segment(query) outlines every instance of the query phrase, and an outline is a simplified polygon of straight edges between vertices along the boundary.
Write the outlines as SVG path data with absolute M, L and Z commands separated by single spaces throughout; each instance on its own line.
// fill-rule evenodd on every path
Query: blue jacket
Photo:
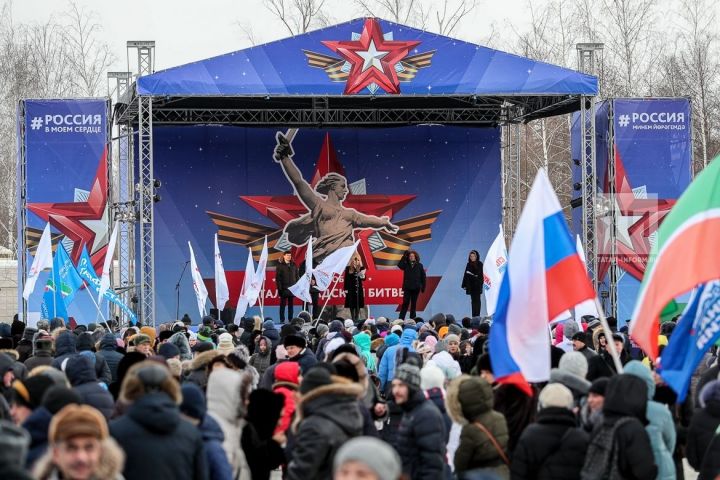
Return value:
M 218 423 L 210 415 L 206 415 L 198 427 L 201 433 L 205 448 L 205 453 L 209 469 L 209 480 L 232 480 L 232 470 L 223 447 L 224 435 L 222 430 Z
M 382 391 L 387 391 L 388 386 L 394 377 L 396 365 L 396 354 L 399 348 L 406 348 L 410 351 L 414 352 L 413 343 L 417 337 L 417 332 L 413 329 L 405 329 L 402 333 L 398 344 L 390 346 L 386 349 L 382 357 L 378 371 L 379 378 Z M 386 336 L 386 343 L 388 343 L 393 334 Z
M 676 434 L 675 425 L 670 411 L 667 406 L 653 400 L 649 400 L 647 405 L 646 414 L 649 423 L 645 428 L 649 436 L 655 461 L 658 468 L 657 480 L 676 480 L 675 466 L 672 456 L 676 442 Z M 624 373 L 638 377 L 648 385 L 648 399 L 653 399 L 655 392 L 655 383 L 650 369 L 638 361 L 634 360 L 627 363 L 624 367 Z

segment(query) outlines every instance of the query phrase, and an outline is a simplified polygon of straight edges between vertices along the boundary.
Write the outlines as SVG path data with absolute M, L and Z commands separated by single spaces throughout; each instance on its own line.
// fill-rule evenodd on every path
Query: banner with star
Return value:
M 33 256 L 38 240 L 37 231 L 50 223 L 53 251 L 65 250 L 73 264 L 77 263 L 85 247 L 89 251 L 94 268 L 98 271 L 102 268 L 109 239 L 108 197 L 109 175 L 109 128 L 108 121 L 109 103 L 107 99 L 25 100 L 21 102 L 19 123 L 24 156 L 19 159 L 23 168 L 19 168 L 20 192 L 17 205 L 20 251 Z M 74 302 L 68 306 L 68 315 L 78 323 L 95 322 L 97 311 L 88 295 L 77 295 Z M 28 316 L 36 316 L 41 310 L 42 296 L 39 292 L 30 296 L 27 305 Z
M 366 268 L 365 299 L 373 316 L 396 316 L 402 297 L 402 272 L 396 264 L 410 247 L 418 252 L 427 271 L 427 287 L 417 304 L 424 317 L 439 311 L 470 315 L 470 300 L 460 286 L 469 250 L 476 249 L 484 255 L 495 236 L 501 219 L 499 130 L 429 126 L 382 129 L 299 129 L 292 142 L 292 159 L 275 161 L 276 133 L 284 128 L 191 127 L 159 127 L 155 133 L 155 175 L 163 181 L 163 200 L 156 204 L 156 304 L 158 319 L 175 315 L 176 284 L 187 255 L 187 241 L 191 241 L 213 305 L 215 288 L 212 275 L 215 232 L 221 245 L 230 298 L 227 306 L 234 307 L 242 285 L 248 249 L 258 263 L 266 235 L 268 244 L 268 266 L 265 277 L 264 315 L 277 319 L 279 299 L 275 281 L 275 266 L 282 253 L 290 251 L 298 266 L 304 262 L 308 239 L 313 238 L 313 257 L 315 266 L 334 251 L 359 240 L 358 252 Z M 191 279 L 186 275 L 181 284 L 180 316 L 187 312 L 196 321 L 197 313 Z M 321 302 L 330 297 L 328 305 L 343 307 L 345 296 L 342 279 L 320 295 Z M 246 316 L 260 314 L 259 305 L 248 309 Z
M 620 272 L 618 284 L 618 318 L 621 324 L 631 316 L 650 255 L 656 243 L 657 231 L 672 207 L 691 181 L 692 156 L 691 109 L 689 100 L 685 98 L 646 98 L 642 99 L 614 99 L 598 104 L 596 118 L 596 132 L 598 140 L 597 165 L 598 194 L 605 213 L 597 218 L 598 248 L 598 273 L 605 285 L 601 290 L 608 288 L 608 274 L 613 248 Z M 575 148 L 572 158 L 579 158 L 579 131 L 576 123 L 573 132 Z M 611 241 L 611 213 L 614 208 L 616 221 L 616 236 L 614 246 Z M 580 208 L 573 211 L 576 229 L 580 232 Z M 580 181 L 580 167 L 576 166 L 574 173 L 575 181 Z M 610 177 L 610 163 L 614 158 L 615 175 Z M 614 184 L 615 196 L 611 196 L 611 184 Z

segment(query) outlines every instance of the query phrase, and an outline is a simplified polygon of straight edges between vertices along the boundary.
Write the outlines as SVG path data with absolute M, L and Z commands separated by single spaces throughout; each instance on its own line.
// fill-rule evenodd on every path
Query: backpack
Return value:
M 581 480 L 604 480 L 611 479 L 613 480 L 622 478 L 617 467 L 619 454 L 615 438 L 618 428 L 635 420 L 633 417 L 623 417 L 617 421 L 614 425 L 610 426 L 601 425 L 598 432 L 592 439 L 588 447 L 583 467 L 581 471 Z

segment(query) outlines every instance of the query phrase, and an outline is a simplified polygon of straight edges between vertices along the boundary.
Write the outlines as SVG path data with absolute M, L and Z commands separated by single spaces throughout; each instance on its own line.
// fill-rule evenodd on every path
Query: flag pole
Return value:
M 339 282 L 340 280 L 340 275 L 338 274 L 334 280 L 333 284 L 330 287 L 327 291 L 329 291 L 328 296 L 323 305 L 315 322 L 314 327 L 316 327 L 319 322 L 326 307 L 332 295 L 332 291 Z
M 265 288 L 264 287 L 265 283 L 265 279 L 264 278 L 261 286 L 260 299 L 260 309 L 261 317 L 264 321 L 265 318 L 264 313 L 264 292 Z
M 98 313 L 101 317 L 107 328 L 109 332 L 113 332 L 112 331 L 107 321 L 101 311 L 99 305 L 92 294 L 91 295 L 90 290 L 85 280 L 83 280 L 84 289 L 88 294 L 96 308 Z
M 617 351 L 616 351 L 614 342 L 612 338 L 612 332 L 607 321 L 603 308 L 597 296 L 594 299 L 598 313 L 600 322 L 606 336 L 608 349 L 609 353 L 610 353 L 618 375 L 623 373 L 623 368 Z

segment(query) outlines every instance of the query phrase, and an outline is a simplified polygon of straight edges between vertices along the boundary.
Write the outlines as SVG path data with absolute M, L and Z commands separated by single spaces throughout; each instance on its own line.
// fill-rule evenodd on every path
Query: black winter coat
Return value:
M 511 479 L 524 480 L 575 480 L 579 479 L 589 440 L 588 434 L 576 427 L 576 418 L 570 410 L 560 407 L 551 407 L 541 410 L 537 415 L 536 423 L 528 426 L 522 434 L 512 456 L 511 469 Z
M 363 283 L 364 271 L 364 267 L 361 273 L 350 272 L 350 267 L 345 268 L 343 287 L 345 294 L 345 299 L 344 306 L 347 308 L 363 308 L 365 304 Z
M 23 337 L 18 343 L 15 349 L 19 356 L 18 361 L 23 363 L 32 355 L 33 349 L 32 340 L 28 340 Z
M 100 352 L 104 358 L 110 371 L 112 382 L 117 382 L 117 370 L 119 362 L 124 356 L 123 354 L 117 351 L 117 344 L 114 335 L 108 333 L 105 334 L 100 343 Z
M 333 459 L 338 449 L 350 438 L 362 435 L 363 429 L 363 419 L 359 409 L 357 397 L 362 388 L 359 384 L 350 384 L 334 383 L 316 388 L 302 397 L 296 411 L 301 417 L 287 471 L 287 480 L 331 479 L 333 475 Z
M 289 287 L 295 284 L 298 279 L 298 268 L 292 261 L 288 264 L 283 262 L 276 265 L 276 286 L 281 297 L 293 297 L 292 293 L 289 291 Z
M 405 291 L 419 290 L 424 292 L 426 285 L 426 274 L 423 265 L 418 262 L 409 262 L 406 253 L 398 263 L 398 268 L 404 271 L 402 289 Z
M 393 445 L 401 457 L 403 473 L 413 480 L 442 478 L 445 468 L 446 442 L 445 422 L 440 412 L 432 402 L 426 399 L 422 391 L 415 391 L 407 401 L 401 405 L 404 411 Z
M 294 357 L 289 360 L 300 363 L 301 373 L 304 374 L 311 368 L 316 365 L 318 361 L 313 352 L 309 348 L 305 348 L 301 353 Z
M 76 346 L 76 336 L 73 332 L 65 331 L 59 334 L 55 342 L 55 358 L 50 365 L 57 369 L 62 370 L 62 364 L 64 360 L 77 353 Z
M 177 404 L 166 393 L 160 392 L 145 395 L 134 402 L 129 408 L 126 414 L 110 423 L 110 433 L 127 454 L 123 474 L 125 478 L 136 480 L 158 480 L 163 479 L 186 480 L 206 480 L 208 476 L 208 469 L 203 441 L 200 431 L 194 426 L 181 418 Z
M 68 358 L 66 366 L 65 372 L 74 390 L 81 396 L 83 403 L 90 405 L 98 410 L 109 420 L 114 410 L 114 401 L 112 396 L 106 387 L 101 386 L 95 374 L 94 363 L 91 359 L 81 354 L 77 354 Z
M 716 401 L 712 398 L 703 409 L 696 409 L 691 421 L 688 433 L 686 452 L 688 463 L 697 471 L 701 470 L 707 449 L 711 442 L 720 423 L 720 401 Z
M 469 262 L 466 265 L 461 286 L 465 291 L 467 295 L 478 295 L 482 294 L 484 281 L 483 272 L 483 263 L 479 260 L 473 263 Z
M 53 358 L 50 352 L 46 351 L 38 350 L 34 355 L 25 360 L 24 364 L 29 372 L 33 369 L 39 366 L 48 366 L 52 364 Z
M 699 473 L 698 480 L 715 480 L 720 470 L 720 435 L 715 435 L 709 445 L 707 450 Z

